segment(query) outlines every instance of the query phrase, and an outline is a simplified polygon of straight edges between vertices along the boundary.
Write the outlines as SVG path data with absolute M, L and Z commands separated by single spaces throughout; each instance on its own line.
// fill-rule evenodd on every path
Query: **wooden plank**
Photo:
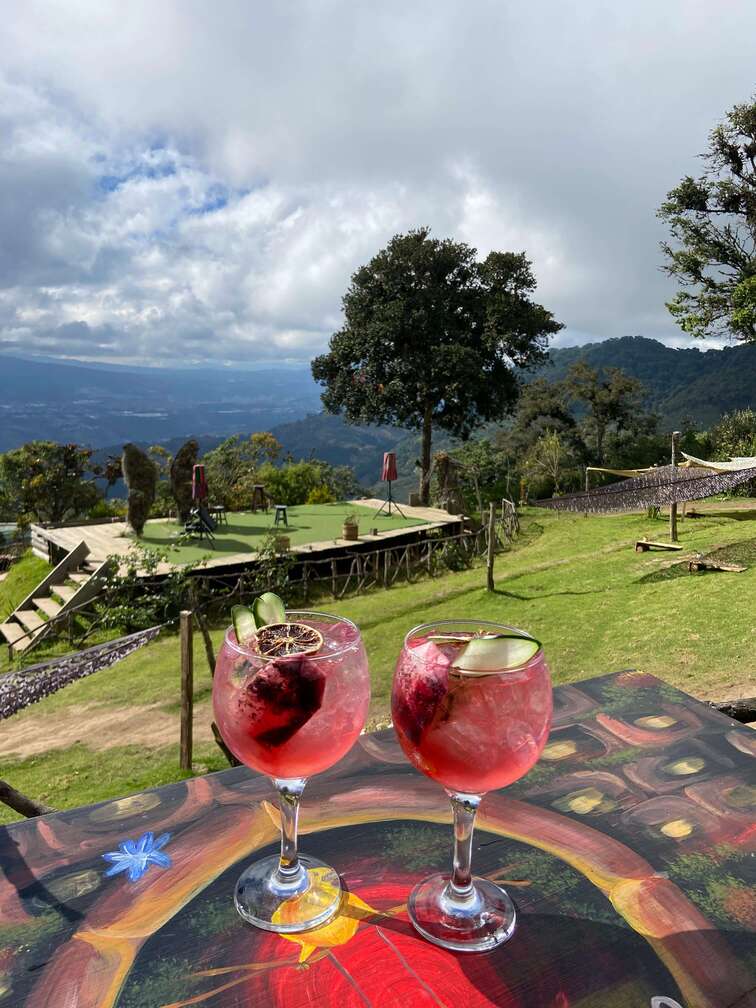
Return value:
M 56 585 L 51 588 L 51 595 L 56 596 L 62 601 L 64 605 L 70 601 L 80 588 L 75 588 L 65 585 Z
M 13 617 L 18 620 L 28 631 L 33 631 L 45 625 L 45 621 L 41 618 L 37 612 L 33 610 L 16 610 Z
M 682 545 L 676 543 L 640 540 L 635 543 L 635 552 L 644 552 L 653 549 L 672 551 L 678 551 L 683 549 Z
M 22 637 L 24 636 L 25 632 L 24 628 L 19 623 L 13 622 L 7 622 L 0 624 L 0 633 L 11 646 Z
M 34 600 L 34 605 L 48 616 L 48 617 L 53 618 L 61 612 L 62 606 L 49 598 L 40 598 Z
M 689 572 L 694 573 L 702 571 L 743 572 L 747 569 L 744 565 L 726 563 L 702 556 L 698 556 L 691 559 L 688 564 Z

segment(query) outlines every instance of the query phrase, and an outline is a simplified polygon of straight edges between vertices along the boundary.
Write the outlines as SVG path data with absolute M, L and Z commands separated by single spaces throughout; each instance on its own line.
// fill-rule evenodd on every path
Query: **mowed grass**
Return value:
M 330 504 L 292 506 L 287 508 L 288 528 L 282 525 L 274 526 L 274 512 L 232 512 L 228 514 L 228 524 L 219 524 L 212 547 L 205 541 L 187 544 L 178 542 L 183 535 L 183 527 L 171 520 L 147 522 L 141 541 L 145 546 L 161 550 L 170 549 L 170 561 L 177 563 L 197 561 L 208 555 L 215 557 L 224 554 L 250 553 L 258 549 L 264 538 L 274 531 L 289 537 L 293 547 L 316 542 L 330 542 L 342 536 L 342 526 L 345 518 L 351 514 L 358 518 L 360 534 L 369 534 L 374 527 L 381 532 L 425 524 L 422 520 L 386 514 L 376 515 L 376 509 L 341 502 Z
M 514 549 L 497 557 L 495 593 L 484 591 L 485 571 L 480 567 L 342 601 L 322 600 L 322 609 L 354 618 L 362 629 L 369 656 L 373 683 L 372 724 L 388 720 L 392 671 L 406 630 L 422 621 L 456 617 L 492 619 L 528 629 L 542 639 L 556 684 L 630 667 L 652 673 L 697 696 L 711 698 L 756 693 L 756 622 L 753 615 L 756 596 L 756 520 L 716 514 L 680 522 L 681 553 L 634 553 L 633 545 L 638 538 L 665 539 L 666 524 L 639 516 L 590 517 L 562 516 L 530 508 L 523 514 L 523 532 Z M 79 744 L 25 759 L 1 757 L 0 775 L 19 788 L 60 808 L 81 804 L 180 779 L 177 744 L 154 748 L 125 746 L 93 752 L 86 747 L 86 737 L 97 729 L 95 720 L 83 724 Z M 29 733 L 54 733 L 55 717 L 84 705 L 116 706 L 128 717 L 135 706 L 151 705 L 175 717 L 178 737 L 179 655 L 176 635 L 168 635 L 109 669 L 72 685 L 14 717 L 23 720 Z M 689 574 L 680 557 L 716 549 L 751 566 L 743 573 Z M 199 706 L 197 717 L 207 718 L 211 681 L 199 635 L 195 639 L 195 701 Z M 222 756 L 210 742 L 201 744 L 194 760 L 212 770 L 226 766 Z M 18 818 L 9 810 L 0 808 L 0 822 Z M 216 648 L 224 630 L 213 631 Z
M 6 576 L 0 583 L 0 622 L 3 622 L 16 607 L 36 586 L 51 571 L 51 566 L 29 551 L 11 567 Z

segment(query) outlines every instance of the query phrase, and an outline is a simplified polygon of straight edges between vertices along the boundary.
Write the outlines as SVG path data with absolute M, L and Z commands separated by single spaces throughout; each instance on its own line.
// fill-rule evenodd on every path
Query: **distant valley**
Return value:
M 306 365 L 252 370 L 123 368 L 0 357 L 0 452 L 36 438 L 81 442 L 98 449 L 97 456 L 118 452 L 127 439 L 146 445 L 160 443 L 173 452 L 189 436 L 197 437 L 204 452 L 231 434 L 270 429 L 294 458 L 321 458 L 332 463 L 352 465 L 362 485 L 369 488 L 377 482 L 382 451 L 394 449 L 399 453 L 401 492 L 415 484 L 414 462 L 420 448 L 417 434 L 386 426 L 355 427 L 320 412 L 319 390 Z M 725 412 L 756 405 L 756 345 L 744 345 L 716 351 L 676 350 L 642 337 L 627 337 L 589 345 L 551 350 L 549 364 L 536 373 L 554 381 L 563 378 L 571 364 L 582 358 L 595 368 L 618 367 L 641 380 L 647 390 L 646 405 L 660 416 L 660 427 L 667 431 L 689 419 L 706 428 Z M 437 434 L 434 447 L 450 446 L 450 438 Z
M 86 444 L 98 448 L 130 440 L 152 444 L 193 434 L 227 435 L 238 431 L 266 429 L 319 408 L 319 393 L 306 365 L 252 370 L 127 368 L 19 359 L 0 355 L 0 452 L 37 438 Z

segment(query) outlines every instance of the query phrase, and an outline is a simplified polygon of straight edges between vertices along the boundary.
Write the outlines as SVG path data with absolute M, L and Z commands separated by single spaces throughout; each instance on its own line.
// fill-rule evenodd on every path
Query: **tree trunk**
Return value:
M 424 412 L 422 431 L 421 464 L 420 495 L 422 506 L 428 506 L 430 502 L 430 479 L 432 432 L 432 416 L 433 408 L 431 404 L 426 404 Z
M 597 423 L 596 426 L 596 451 L 598 464 L 603 466 L 604 456 L 604 440 L 606 429 L 604 425 Z

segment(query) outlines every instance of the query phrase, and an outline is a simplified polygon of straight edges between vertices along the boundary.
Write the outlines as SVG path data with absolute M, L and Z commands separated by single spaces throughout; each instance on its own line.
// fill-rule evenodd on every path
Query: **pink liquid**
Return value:
M 542 651 L 522 668 L 476 677 L 460 675 L 449 669 L 460 647 L 429 641 L 426 636 L 410 639 L 399 657 L 392 693 L 392 711 L 395 730 L 404 752 L 415 767 L 451 791 L 479 794 L 508 785 L 523 776 L 537 761 L 546 743 L 551 722 L 552 702 L 550 675 Z
M 227 745 L 244 764 L 274 778 L 309 777 L 332 766 L 350 750 L 364 725 L 370 698 L 370 684 L 366 654 L 358 631 L 349 623 L 318 621 L 303 618 L 299 620 L 319 630 L 325 642 L 316 656 L 266 660 L 247 649 L 238 649 L 233 631 L 229 630 L 216 663 L 213 687 L 213 704 L 216 721 Z

